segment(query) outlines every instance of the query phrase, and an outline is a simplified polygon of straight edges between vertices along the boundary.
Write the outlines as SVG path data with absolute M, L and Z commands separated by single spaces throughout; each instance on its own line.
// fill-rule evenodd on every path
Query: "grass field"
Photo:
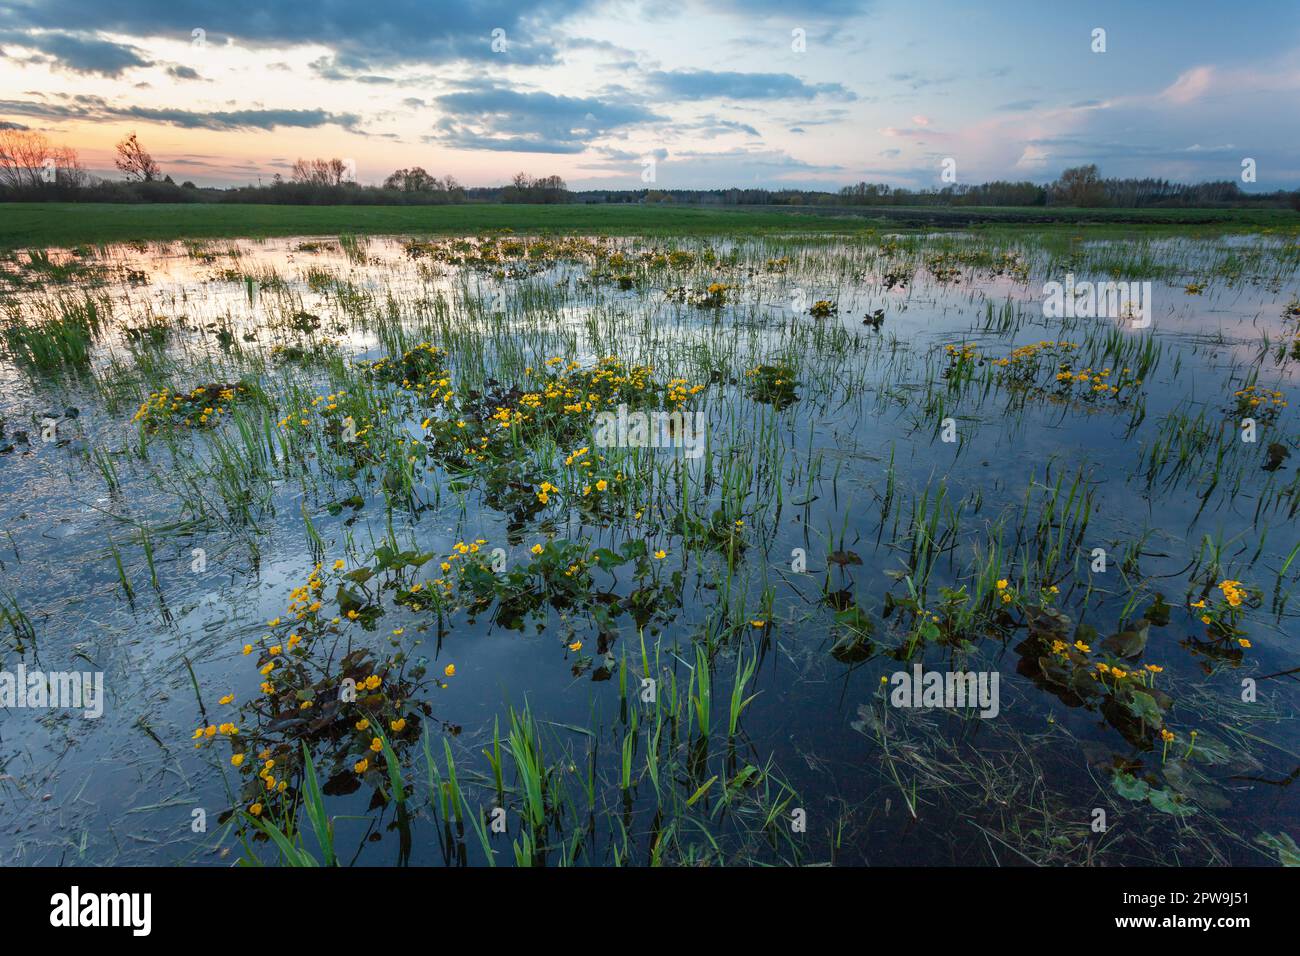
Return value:
M 876 228 L 995 227 L 1018 224 L 1108 232 L 1158 232 L 1170 227 L 1203 226 L 1219 232 L 1295 227 L 1300 217 L 1286 210 L 1173 210 L 898 207 L 849 207 L 832 210 L 758 208 L 704 209 L 611 205 L 318 206 L 182 204 L 134 205 L 50 203 L 46 204 L 0 204 L 0 249 L 35 247 L 67 247 L 128 241 L 341 234 L 461 234 L 508 227 L 520 232 L 664 236 L 779 233 L 783 232 L 852 233 Z

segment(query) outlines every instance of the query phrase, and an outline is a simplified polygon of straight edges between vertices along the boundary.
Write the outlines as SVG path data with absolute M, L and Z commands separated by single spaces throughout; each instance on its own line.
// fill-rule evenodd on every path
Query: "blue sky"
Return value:
M 337 156 L 353 160 L 360 181 L 375 182 L 399 166 L 418 165 L 475 186 L 501 183 L 517 170 L 564 176 L 573 187 L 642 187 L 652 167 L 654 184 L 667 188 L 738 186 L 836 188 L 862 179 L 913 187 L 937 185 L 946 159 L 961 182 L 1052 179 L 1066 166 L 1095 161 L 1108 176 L 1151 176 L 1187 181 L 1238 179 L 1243 158 L 1255 159 L 1258 190 L 1300 187 L 1300 3 L 1094 3 L 1090 4 L 739 0 L 626 2 L 477 0 L 474 4 L 403 0 L 393 2 L 8 0 L 0 13 L 0 123 L 33 128 L 78 149 L 91 169 L 110 170 L 112 143 L 134 130 L 175 178 L 220 185 L 265 180 L 300 157 Z M 1092 50 L 1097 28 L 1105 30 L 1105 53 Z

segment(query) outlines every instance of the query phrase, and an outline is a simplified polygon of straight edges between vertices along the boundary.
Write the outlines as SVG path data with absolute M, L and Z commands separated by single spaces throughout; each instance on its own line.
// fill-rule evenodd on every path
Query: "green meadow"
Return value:
M 450 235 L 508 229 L 523 233 L 672 236 L 785 233 L 847 233 L 894 228 L 1026 226 L 1042 229 L 1076 228 L 1143 233 L 1187 225 L 1213 232 L 1294 227 L 1297 214 L 1281 210 L 1167 210 L 884 207 L 824 213 L 808 207 L 797 210 L 680 208 L 633 205 L 590 205 L 300 206 L 217 204 L 182 204 L 0 203 L 0 249 L 60 247 L 139 241 L 354 234 Z

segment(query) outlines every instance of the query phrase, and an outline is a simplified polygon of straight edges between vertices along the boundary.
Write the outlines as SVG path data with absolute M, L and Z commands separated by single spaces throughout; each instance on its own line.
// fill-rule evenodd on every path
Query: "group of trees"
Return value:
M 1293 195 L 1281 191 L 1271 194 L 1245 193 L 1232 181 L 1191 184 L 1179 184 L 1160 179 L 1102 179 L 1096 164 L 1065 169 L 1058 179 L 1048 184 L 998 181 L 980 184 L 956 184 L 937 189 L 915 190 L 862 182 L 842 189 L 838 197 L 841 202 L 851 205 L 964 206 L 1044 206 L 1141 208 L 1146 207 L 1208 207 L 1230 205 L 1278 205 L 1297 202 Z
M 383 181 L 383 189 L 409 193 L 444 193 L 449 201 L 462 201 L 465 196 L 465 190 L 452 174 L 440 179 L 431 175 L 420 166 L 396 170 Z
M 513 177 L 511 184 L 503 189 L 501 201 L 511 203 L 562 203 L 571 201 L 572 197 L 564 180 L 558 175 L 535 178 L 521 171 Z
M 441 204 L 467 202 L 541 203 L 676 203 L 698 205 L 867 206 L 1144 207 L 1284 206 L 1300 209 L 1300 192 L 1245 193 L 1232 181 L 1182 185 L 1161 179 L 1103 179 L 1095 164 L 1065 169 L 1056 181 L 1046 184 L 998 181 L 919 190 L 863 181 L 839 190 L 759 189 L 673 190 L 653 189 L 571 192 L 560 175 L 536 177 L 521 171 L 506 186 L 465 188 L 451 174 L 438 179 L 419 166 L 397 169 L 377 187 L 357 184 L 353 163 L 339 158 L 297 159 L 286 178 L 278 173 L 269 184 L 226 189 L 198 188 L 188 182 L 176 186 L 133 132 L 116 144 L 114 161 L 126 182 L 112 182 L 88 174 L 74 149 L 55 143 L 38 130 L 0 127 L 0 198 L 8 200 L 78 200 L 112 202 L 218 202 L 324 205 L 345 204 Z
M 70 147 L 55 143 L 40 131 L 20 128 L 2 128 L 0 132 L 0 191 L 7 200 L 78 200 L 124 202 L 141 201 L 184 201 L 185 191 L 162 173 L 158 164 L 133 132 L 116 144 L 114 163 L 125 176 L 125 182 L 113 182 L 90 174 L 82 165 L 76 151 Z
M 54 144 L 39 130 L 16 129 L 0 129 L 0 187 L 17 191 L 37 190 L 46 185 L 60 182 L 70 185 L 84 185 L 88 178 L 74 149 Z
M 320 158 L 308 160 L 300 158 L 293 164 L 291 175 L 293 182 L 311 186 L 335 188 L 343 186 L 347 182 L 355 182 L 355 170 L 345 160 L 337 158 L 324 159 Z

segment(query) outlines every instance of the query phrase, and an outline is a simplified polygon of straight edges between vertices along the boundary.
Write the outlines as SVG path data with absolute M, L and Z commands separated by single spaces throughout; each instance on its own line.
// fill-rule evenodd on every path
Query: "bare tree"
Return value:
M 340 158 L 305 160 L 301 158 L 295 161 L 292 170 L 292 178 L 294 182 L 320 186 L 338 186 L 343 183 L 348 173 L 348 165 Z
M 57 182 L 75 186 L 83 185 L 87 176 L 73 148 L 54 144 L 42 133 L 34 130 L 2 129 L 0 133 L 0 185 L 14 189 L 38 188 L 43 185 Z
M 127 177 L 128 181 L 153 182 L 160 178 L 160 168 L 151 155 L 138 140 L 136 134 L 133 132 L 116 145 L 117 156 L 114 163 Z

